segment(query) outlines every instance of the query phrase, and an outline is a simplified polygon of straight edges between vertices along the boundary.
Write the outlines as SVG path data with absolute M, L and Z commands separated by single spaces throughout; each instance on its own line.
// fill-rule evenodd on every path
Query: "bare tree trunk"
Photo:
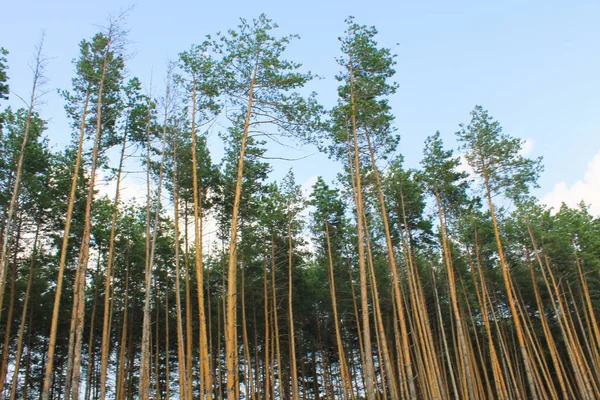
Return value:
M 169 287 L 168 276 L 167 278 L 166 286 L 165 303 L 165 377 L 165 399 L 168 400 L 170 399 L 170 368 L 169 345 L 169 304 L 168 300 L 169 296 Z
M 193 388 L 192 365 L 193 351 L 192 344 L 193 340 L 192 329 L 192 306 L 191 302 L 190 279 L 189 249 L 188 242 L 188 203 L 184 201 L 184 256 L 185 270 L 186 312 L 186 365 L 186 373 L 188 385 L 188 400 L 192 399 Z
M 40 219 L 38 218 L 31 257 L 29 275 L 21 317 L 18 335 L 17 349 L 16 349 L 14 369 L 12 380 L 10 396 L 10 400 L 14 400 L 16 397 L 17 388 L 23 344 L 27 314 L 27 310 L 29 305 L 29 300 L 34 274 L 34 268 L 37 255 L 37 250 L 38 240 L 41 223 Z M 28 346 L 28 352 L 30 352 L 29 345 Z
M 141 398 L 149 398 L 150 393 L 151 360 L 150 353 L 150 327 L 151 321 L 150 309 L 151 285 L 153 272 L 154 256 L 159 228 L 159 220 L 161 208 L 161 199 L 166 143 L 166 135 L 167 123 L 166 110 L 165 115 L 165 121 L 163 126 L 161 158 L 159 169 L 159 177 L 157 191 L 157 202 L 154 216 L 152 236 L 152 241 L 150 245 L 148 258 L 146 263 L 145 282 L 144 316 L 143 325 L 142 350 L 142 356 L 140 370 L 141 381 L 139 391 Z M 149 153 L 148 154 L 148 168 L 150 168 Z M 148 147 L 150 146 L 149 133 L 148 134 Z M 147 226 L 147 235 L 149 228 Z M 150 207 L 148 202 L 147 207 Z
M 127 266 L 126 273 L 125 300 L 123 308 L 123 318 L 119 348 L 118 362 L 116 376 L 116 396 L 115 398 L 119 400 L 125 398 L 125 380 L 127 368 L 126 365 L 126 353 L 128 345 L 127 341 L 128 323 L 128 312 L 129 290 L 129 266 Z
M 193 80 L 192 103 L 191 140 L 192 162 L 192 174 L 194 206 L 195 260 L 196 277 L 198 294 L 199 322 L 200 328 L 200 369 L 203 380 L 203 384 L 204 392 L 208 400 L 212 399 L 213 388 L 212 381 L 212 372 L 210 368 L 209 352 L 207 336 L 211 332 L 207 332 L 205 311 L 204 294 L 203 261 L 202 232 L 200 224 L 203 217 L 200 203 L 201 197 L 198 186 L 196 151 L 196 111 L 197 103 L 196 82 L 197 78 L 194 74 Z
M 247 326 L 245 304 L 245 269 L 244 265 L 243 254 L 242 255 L 242 263 L 241 267 L 242 273 L 241 300 L 242 318 L 243 341 L 245 354 L 246 372 L 245 386 L 246 392 L 246 398 L 250 399 L 255 397 L 255 392 L 252 368 L 252 362 L 250 354 L 248 335 L 247 330 Z
M 54 363 L 54 356 L 56 345 L 58 320 L 64 273 L 66 261 L 70 229 L 80 168 L 82 155 L 87 115 L 91 92 L 87 92 L 85 101 L 81 117 L 80 134 L 76 158 L 69 197 L 66 216 L 64 234 L 61 249 L 57 282 L 52 317 L 49 342 L 48 353 L 45 370 L 44 381 L 42 392 L 42 400 L 49 400 L 50 396 L 50 389 L 53 381 Z
M 446 230 L 445 217 L 445 211 L 441 201 L 440 195 L 436 187 L 435 192 L 436 203 L 438 208 L 438 213 L 439 217 L 443 252 L 447 270 L 452 309 L 454 316 L 459 345 L 459 353 L 462 360 L 464 378 L 466 382 L 468 392 L 464 394 L 470 399 L 475 399 L 476 397 L 472 372 L 473 368 L 470 364 L 469 349 L 465 333 L 465 329 L 459 307 L 455 278 L 454 268 L 451 255 L 450 246 Z
M 373 300 L 374 316 L 377 331 L 378 347 L 378 351 L 380 360 L 379 364 L 381 369 L 382 385 L 384 397 L 394 400 L 398 399 L 398 393 L 393 366 L 391 360 L 381 313 L 381 309 L 379 301 L 379 296 L 375 272 L 371 247 L 371 242 L 366 215 L 364 222 L 368 262 L 371 280 L 371 291 Z M 387 393 L 386 380 L 389 384 L 389 398 Z
M 150 343 L 150 302 L 152 274 L 151 249 L 151 192 L 150 169 L 150 154 L 151 148 L 150 127 L 151 123 L 150 102 L 148 98 L 148 112 L 146 124 L 147 153 L 146 154 L 146 183 L 147 187 L 146 200 L 146 249 L 145 272 L 145 296 L 143 313 L 142 337 L 140 363 L 140 382 L 139 386 L 140 396 L 143 400 L 150 397 L 150 361 L 149 357 Z
M 448 344 L 446 337 L 443 321 L 437 286 L 435 282 L 435 274 L 432 268 L 432 275 L 434 282 L 433 284 L 436 304 L 437 313 L 438 317 L 441 334 L 441 338 L 447 360 L 450 379 L 455 397 L 459 398 L 461 393 L 458 388 L 456 382 L 452 359 L 450 355 Z
M 293 278 L 292 274 L 293 262 L 293 246 L 291 232 L 291 215 L 288 215 L 288 291 L 288 302 L 289 324 L 289 336 L 290 356 L 292 391 L 292 400 L 299 400 L 300 397 L 298 383 L 298 375 L 296 361 L 295 334 L 293 316 Z
M 8 256 L 9 258 L 8 249 L 9 239 L 12 233 L 12 225 L 18 202 L 25 151 L 28 140 L 31 127 L 31 120 L 33 116 L 38 96 L 37 91 L 39 86 L 45 83 L 44 71 L 47 61 L 42 54 L 44 39 L 43 34 L 36 48 L 35 55 L 35 60 L 33 81 L 31 93 L 27 109 L 25 128 L 19 154 L 12 193 L 7 214 L 4 221 L 3 234 L 1 239 L 0 258 L 0 319 L 3 305 L 7 266 Z
M 496 391 L 500 399 L 508 399 L 509 397 L 508 389 L 502 372 L 498 355 L 494 341 L 492 331 L 492 327 L 489 316 L 487 285 L 479 259 L 479 245 L 477 242 L 477 230 L 475 233 L 476 241 L 475 245 L 476 267 L 472 264 L 471 269 L 476 287 L 477 285 L 477 278 L 474 271 L 477 270 L 480 284 L 481 295 L 479 290 L 476 290 L 478 300 L 485 327 L 491 361 L 492 366 L 492 370 Z
M 354 95 L 354 79 L 352 67 L 350 65 L 350 77 L 351 103 L 352 113 L 351 118 L 353 145 L 353 153 L 355 192 L 357 227 L 358 253 L 360 288 L 361 310 L 364 352 L 364 359 L 365 363 L 364 368 L 367 400 L 375 400 L 375 393 L 376 389 L 371 338 L 369 310 L 368 283 L 366 264 L 365 260 L 363 219 L 364 217 L 361 176 L 361 170 L 359 160 L 359 153 L 357 123 L 357 113 Z
M 15 234 L 15 239 L 13 253 L 13 259 L 11 273 L 11 279 L 9 297 L 9 304 L 7 316 L 7 320 L 4 335 L 4 341 L 2 351 L 2 360 L 0 368 L 0 396 L 2 395 L 7 371 L 10 352 L 9 345 L 10 347 L 10 339 L 12 328 L 13 317 L 15 297 L 15 289 L 17 273 L 17 255 L 19 252 L 20 241 L 21 237 L 22 219 L 19 219 L 17 230 Z M 13 246 L 9 244 L 8 251 L 10 252 Z
M 108 365 L 110 350 L 109 336 L 110 332 L 110 322 L 109 315 L 112 310 L 111 303 L 112 279 L 112 274 L 114 259 L 114 252 L 116 233 L 116 226 L 119 207 L 121 178 L 127 143 L 127 128 L 125 128 L 116 182 L 116 186 L 113 204 L 113 211 L 111 219 L 111 225 L 105 283 L 104 313 L 103 318 L 101 363 L 100 382 L 100 400 L 105 400 L 106 394 L 106 385 Z
M 270 372 L 270 358 L 271 356 L 269 351 L 270 341 L 270 321 L 269 304 L 268 286 L 267 259 L 266 236 L 264 234 L 263 241 L 264 262 L 263 269 L 263 279 L 264 301 L 265 332 L 265 339 L 264 346 L 265 352 L 264 356 L 265 362 L 264 371 L 265 369 L 264 378 L 264 396 L 265 400 L 270 400 L 271 391 Z
M 91 392 L 92 377 L 92 373 L 95 362 L 94 351 L 93 352 L 94 336 L 95 318 L 97 306 L 98 289 L 98 285 L 95 285 L 94 295 L 92 308 L 92 312 L 90 320 L 90 328 L 88 346 L 88 359 L 86 373 L 86 384 L 84 398 L 85 400 L 89 400 Z M 97 263 L 96 272 L 94 277 L 94 281 L 98 279 L 100 271 L 100 258 L 98 258 Z
M 274 237 L 272 233 L 271 238 L 271 273 L 272 295 L 273 318 L 274 324 L 274 336 L 277 364 L 278 378 L 279 384 L 278 388 L 279 392 L 279 397 L 283 397 L 282 390 L 282 386 L 284 385 L 283 372 L 281 358 L 280 337 L 279 330 L 277 296 L 275 271 L 276 270 Z M 275 390 L 275 377 L 273 380 L 273 390 Z M 273 374 L 275 370 L 273 365 Z
M 183 335 L 181 304 L 180 271 L 180 239 L 179 192 L 178 169 L 176 139 L 173 143 L 174 150 L 173 155 L 174 162 L 173 171 L 174 180 L 173 195 L 174 212 L 175 224 L 174 228 L 175 232 L 175 285 L 176 307 L 176 320 L 178 360 L 179 388 L 179 395 L 182 400 L 191 400 L 190 393 L 188 387 L 189 384 L 187 372 L 187 361 L 185 353 L 185 343 Z M 188 284 L 186 280 L 186 289 Z
M 336 342 L 338 353 L 343 390 L 344 400 L 350 400 L 354 398 L 350 376 L 348 371 L 346 359 L 342 341 L 341 332 L 337 307 L 333 259 L 330 240 L 329 225 L 326 219 L 325 223 L 325 227 L 327 243 L 329 266 L 330 294 L 331 295 L 335 329 L 336 333 Z

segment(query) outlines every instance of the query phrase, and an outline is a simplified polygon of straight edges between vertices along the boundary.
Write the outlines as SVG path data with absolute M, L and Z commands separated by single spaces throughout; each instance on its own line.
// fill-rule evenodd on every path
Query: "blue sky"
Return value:
M 600 13 L 599 1 L 369 1 L 239 1 L 201 2 L 173 1 L 139 1 L 128 20 L 131 58 L 128 64 L 130 74 L 148 84 L 151 76 L 157 88 L 163 79 L 166 62 L 208 34 L 235 27 L 240 17 L 252 18 L 263 12 L 278 23 L 280 34 L 298 33 L 302 38 L 290 45 L 289 58 L 325 78 L 310 85 L 327 107 L 335 102 L 338 45 L 337 37 L 343 34 L 346 16 L 353 15 L 358 23 L 376 26 L 380 33 L 377 41 L 397 53 L 396 80 L 401 87 L 390 101 L 396 116 L 396 126 L 402 138 L 400 150 L 405 156 L 408 166 L 418 166 L 425 138 L 439 129 L 448 146 L 455 146 L 454 134 L 460 122 L 467 122 L 475 104 L 481 104 L 501 123 L 507 133 L 528 140 L 529 156 L 544 156 L 545 171 L 540 180 L 541 188 L 535 193 L 553 206 L 560 198 L 574 203 L 580 197 L 600 207 Z M 44 117 L 52 120 L 48 133 L 53 143 L 60 147 L 68 140 L 69 134 L 60 99 L 54 88 L 68 89 L 73 72 L 71 60 L 78 56 L 78 41 L 92 36 L 108 15 L 132 4 L 120 1 L 7 1 L 2 7 L 2 22 L 0 26 L 0 46 L 9 49 L 10 88 L 22 95 L 28 94 L 31 72 L 26 68 L 42 29 L 46 31 L 45 53 L 52 59 L 47 72 L 50 92 L 40 110 Z M 277 174 L 282 176 L 292 167 L 300 183 L 309 181 L 318 174 L 332 180 L 336 166 L 323 155 L 312 155 L 300 162 L 275 164 Z M 298 157 L 314 154 L 313 147 L 285 151 L 287 156 Z M 282 150 L 272 146 L 271 156 Z M 215 157 L 222 153 L 215 148 Z

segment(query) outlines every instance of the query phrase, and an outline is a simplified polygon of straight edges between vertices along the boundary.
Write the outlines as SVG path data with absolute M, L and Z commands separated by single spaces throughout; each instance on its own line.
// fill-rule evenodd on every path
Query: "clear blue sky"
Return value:
M 130 50 L 135 55 L 128 65 L 131 76 L 138 76 L 147 84 L 152 73 L 155 83 L 163 80 L 166 59 L 172 59 L 206 34 L 235 27 L 240 17 L 252 18 L 263 12 L 280 24 L 280 34 L 297 33 L 302 37 L 290 46 L 289 58 L 302 63 L 313 72 L 326 78 L 313 85 L 325 105 L 331 106 L 335 100 L 337 66 L 334 59 L 340 53 L 337 38 L 344 32 L 346 16 L 353 15 L 359 23 L 376 26 L 380 33 L 378 41 L 398 54 L 396 80 L 401 86 L 391 101 L 398 130 L 402 137 L 401 148 L 409 166 L 418 166 L 425 137 L 440 129 L 446 143 L 453 146 L 458 123 L 469 121 L 469 113 L 475 104 L 482 104 L 502 125 L 507 133 L 533 141 L 531 156 L 543 156 L 546 169 L 540 181 L 542 188 L 536 193 L 544 197 L 559 181 L 571 185 L 583 178 L 587 165 L 600 150 L 600 1 L 355 1 L 215 1 L 139 1 L 129 18 Z M 74 71 L 70 61 L 78 56 L 78 42 L 93 35 L 108 15 L 132 3 L 118 1 L 7 1 L 1 6 L 0 45 L 9 50 L 10 88 L 21 94 L 28 94 L 31 73 L 26 67 L 42 29 L 46 31 L 45 54 L 54 58 L 48 67 L 49 89 L 68 89 Z M 41 114 L 52 119 L 49 134 L 53 143 L 61 145 L 69 139 L 61 101 L 54 91 L 47 95 Z M 302 162 L 276 164 L 282 175 L 293 166 L 300 184 L 315 175 L 333 176 L 334 166 L 323 156 L 312 156 Z M 287 156 L 312 154 L 316 149 L 302 149 Z

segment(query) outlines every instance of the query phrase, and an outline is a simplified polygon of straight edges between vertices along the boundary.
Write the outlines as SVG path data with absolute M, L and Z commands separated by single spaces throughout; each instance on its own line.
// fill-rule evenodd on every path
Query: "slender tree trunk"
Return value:
M 473 368 L 470 364 L 469 349 L 465 333 L 465 329 L 459 307 L 458 298 L 456 287 L 455 276 L 451 253 L 450 246 L 446 230 L 445 217 L 445 211 L 441 201 L 440 195 L 437 188 L 435 188 L 435 195 L 439 218 L 442 241 L 443 252 L 447 270 L 452 309 L 454 316 L 459 345 L 459 353 L 462 359 L 463 368 L 468 391 L 466 394 L 470 400 L 476 398 L 472 372 Z
M 165 399 L 170 400 L 170 386 L 171 382 L 170 377 L 170 368 L 169 345 L 169 300 L 168 302 L 169 294 L 169 284 L 168 277 L 166 283 L 165 306 L 165 351 L 164 349 L 165 357 Z
M 446 337 L 442 315 L 437 286 L 435 282 L 435 274 L 432 268 L 433 283 L 436 305 L 437 313 L 439 321 L 439 328 L 440 326 L 442 344 L 446 355 L 450 379 L 455 397 L 460 398 L 461 393 L 458 388 L 456 382 L 452 359 L 450 355 L 448 343 Z
M 499 359 L 493 337 L 491 324 L 489 316 L 487 286 L 479 258 L 479 245 L 477 242 L 477 230 L 475 233 L 476 241 L 475 246 L 476 268 L 472 265 L 471 269 L 473 274 L 473 279 L 475 283 L 477 279 L 475 273 L 475 269 L 477 270 L 479 277 L 481 296 L 478 289 L 476 291 L 481 311 L 484 322 L 492 366 L 492 371 L 497 392 L 500 399 L 509 399 L 508 389 L 504 377 L 502 373 Z
M 102 70 L 97 93 L 95 138 L 92 153 L 91 167 L 88 188 L 86 205 L 84 219 L 84 227 L 77 269 L 77 274 L 79 275 L 78 286 L 74 291 L 76 294 L 74 297 L 74 313 L 71 318 L 75 321 L 75 334 L 73 346 L 73 358 L 70 364 L 72 363 L 72 376 L 67 375 L 67 379 L 71 380 L 71 393 L 67 392 L 66 395 L 78 400 L 81 368 L 81 350 L 83 334 L 85 307 L 85 297 L 86 275 L 90 252 L 89 253 L 91 230 L 91 212 L 94 193 L 96 173 L 98 162 L 100 142 L 102 134 L 102 108 L 104 84 L 108 62 L 108 56 L 110 51 L 113 38 L 109 36 L 104 55 Z
M 187 361 L 185 351 L 185 343 L 183 335 L 182 315 L 181 308 L 180 267 L 180 227 L 179 204 L 180 200 L 179 195 L 178 166 L 176 140 L 173 140 L 173 147 L 174 148 L 173 155 L 174 162 L 173 171 L 174 181 L 173 194 L 174 214 L 175 222 L 174 226 L 175 234 L 175 285 L 176 307 L 176 318 L 178 363 L 179 385 L 179 395 L 182 400 L 191 400 L 188 386 L 189 384 L 187 372 Z M 188 284 L 186 280 L 186 288 Z
M 160 383 L 160 355 L 161 351 L 160 346 L 160 303 L 159 299 L 160 293 L 160 288 L 159 284 L 158 279 L 155 278 L 155 286 L 156 300 L 155 307 L 156 311 L 155 328 L 154 343 L 155 341 L 154 350 L 154 372 L 155 380 L 154 384 L 155 392 L 154 398 L 158 400 L 162 399 L 161 398 L 162 390 Z
M 195 257 L 195 264 L 198 295 L 199 320 L 200 330 L 200 369 L 203 380 L 203 386 L 205 394 L 208 400 L 212 399 L 213 386 L 212 383 L 212 372 L 210 368 L 208 343 L 207 339 L 206 318 L 205 314 L 204 291 L 203 264 L 202 232 L 200 228 L 200 223 L 202 216 L 200 205 L 199 203 L 201 195 L 199 191 L 197 173 L 196 146 L 196 119 L 197 95 L 196 91 L 197 79 L 195 75 L 193 79 L 192 104 L 191 139 L 193 188 L 194 208 Z
M 114 252 L 116 233 L 116 226 L 118 214 L 120 195 L 120 188 L 122 172 L 124 162 L 127 143 L 127 137 L 128 133 L 125 127 L 116 182 L 116 186 L 113 204 L 113 211 L 111 219 L 111 226 L 109 244 L 104 293 L 105 292 L 102 337 L 102 342 L 100 382 L 100 400 L 105 400 L 106 394 L 106 385 L 110 347 L 109 336 L 110 332 L 109 327 L 110 323 L 109 319 L 109 315 L 112 309 L 110 306 L 112 285 L 112 274 L 114 259 Z
M 152 236 L 148 257 L 146 264 L 145 279 L 145 289 L 144 312 L 143 326 L 142 347 L 142 356 L 140 368 L 140 373 L 141 381 L 139 391 L 140 397 L 149 399 L 150 391 L 151 362 L 150 349 L 151 345 L 150 334 L 151 317 L 150 312 L 151 285 L 153 272 L 154 257 L 159 227 L 159 220 L 161 208 L 161 198 L 164 167 L 166 143 L 167 116 L 167 110 L 165 113 L 165 121 L 163 126 L 162 141 L 161 159 L 159 167 L 159 172 L 157 192 L 157 202 L 154 216 Z M 150 147 L 149 131 L 147 134 L 148 142 L 148 147 Z M 148 168 L 150 168 L 149 152 L 148 154 Z M 149 170 L 147 178 L 149 183 Z M 149 231 L 149 227 L 147 227 L 147 236 Z M 150 207 L 148 202 L 147 207 Z
M 128 345 L 127 341 L 128 323 L 128 312 L 129 290 L 129 264 L 126 269 L 126 277 L 125 292 L 123 310 L 123 318 L 119 348 L 118 361 L 116 375 L 116 396 L 115 398 L 119 400 L 125 398 L 124 392 L 125 390 L 126 362 L 126 352 Z
M 68 242 L 78 180 L 81 162 L 87 115 L 91 92 L 87 92 L 83 110 L 81 117 L 80 134 L 76 159 L 73 173 L 65 223 L 64 234 L 61 249 L 58 274 L 52 316 L 48 352 L 46 363 L 42 393 L 42 400 L 49 400 L 50 396 L 50 389 L 53 381 L 54 363 L 54 357 L 56 345 L 58 320 L 64 273 L 66 262 Z
M 139 383 L 140 397 L 143 399 L 149 398 L 150 392 L 149 386 L 150 384 L 150 360 L 149 356 L 150 346 L 150 303 L 152 274 L 151 249 L 151 204 L 150 155 L 151 147 L 150 128 L 151 124 L 150 99 L 148 99 L 148 112 L 146 124 L 146 137 L 147 141 L 146 146 L 146 183 L 147 187 L 146 200 L 146 227 L 145 240 L 146 244 L 145 265 L 145 295 L 143 313 L 142 336 L 140 363 L 140 385 Z
M 188 385 L 188 400 L 192 399 L 193 388 L 192 365 L 193 351 L 192 344 L 193 340 L 192 329 L 192 309 L 190 283 L 191 282 L 189 257 L 188 232 L 188 204 L 185 200 L 184 205 L 184 252 L 185 274 L 186 308 L 185 306 L 186 316 L 186 338 L 185 342 L 186 346 L 186 373 Z
M 27 111 L 25 127 L 16 169 L 8 211 L 5 215 L 3 234 L 1 238 L 0 259 L 0 319 L 2 314 L 6 277 L 7 263 L 9 255 L 8 252 L 8 243 L 12 233 L 11 231 L 15 212 L 17 207 L 20 188 L 23 165 L 25 155 L 31 127 L 31 122 L 36 104 L 38 87 L 44 79 L 44 69 L 46 61 L 43 57 L 42 51 L 43 47 L 44 37 L 43 35 L 36 49 L 35 60 L 33 83 Z
M 333 315 L 336 334 L 336 342 L 340 366 L 340 370 L 342 381 L 344 400 L 349 400 L 354 398 L 353 393 L 350 376 L 348 370 L 342 339 L 337 308 L 337 302 L 335 284 L 334 269 L 330 238 L 329 225 L 326 219 L 325 224 L 325 228 L 327 243 L 329 266 L 330 293 L 332 301 Z
M 486 189 L 487 198 L 493 225 L 495 238 L 503 277 L 508 300 L 512 315 L 520 350 L 524 365 L 531 398 L 535 400 L 539 398 L 535 388 L 534 371 L 534 367 L 526 347 L 524 336 L 524 329 L 519 315 L 514 297 L 512 282 L 507 262 L 506 261 L 498 226 L 494 205 L 492 201 L 492 195 L 487 171 L 485 168 L 485 163 L 482 163 L 483 167 L 483 176 Z
M 92 372 L 94 368 L 95 360 L 93 348 L 94 342 L 94 338 L 95 318 L 97 306 L 98 292 L 99 288 L 97 284 L 95 286 L 93 299 L 92 312 L 90 320 L 90 328 L 88 344 L 88 359 L 86 373 L 86 384 L 84 398 L 85 400 L 89 400 L 91 392 L 92 378 Z M 94 275 L 94 280 L 97 281 L 99 276 L 100 270 L 100 258 L 98 258 L 97 263 L 96 271 Z
M 263 279 L 264 301 L 265 333 L 264 352 L 265 365 L 264 367 L 265 371 L 264 378 L 264 392 L 265 400 L 270 400 L 271 391 L 270 372 L 270 364 L 271 356 L 269 351 L 270 339 L 270 322 L 269 303 L 268 286 L 267 259 L 266 236 L 264 234 L 263 241 L 264 264 L 263 267 Z
M 29 304 L 30 293 L 33 281 L 35 263 L 37 255 L 37 249 L 39 234 L 41 223 L 41 218 L 38 218 L 31 257 L 29 275 L 21 317 L 18 335 L 17 349 L 16 349 L 14 369 L 12 380 L 10 396 L 10 400 L 14 400 L 16 396 L 20 366 L 22 355 L 23 343 L 25 332 L 25 326 L 27 315 L 27 311 Z M 30 354 L 30 344 L 28 344 L 28 354 Z M 29 330 L 31 330 L 31 324 L 30 326 Z
M 142 342 L 142 352 L 140 366 L 140 395 L 143 399 L 149 396 L 151 367 L 150 348 L 150 327 L 151 321 L 150 310 L 151 284 L 153 272 L 154 256 L 158 231 L 159 219 L 161 208 L 161 198 L 165 156 L 168 122 L 170 110 L 171 90 L 171 67 L 169 67 L 167 73 L 162 132 L 162 142 L 161 159 L 159 167 L 159 180 L 157 190 L 157 203 L 154 218 L 152 238 L 152 243 L 150 244 L 150 167 L 151 160 L 150 158 L 151 140 L 150 135 L 151 115 L 149 110 L 147 121 L 146 131 L 147 147 L 147 152 L 146 156 L 147 166 L 146 176 L 147 180 L 146 228 L 146 259 L 144 312 Z
M 593 335 L 590 335 L 593 349 L 593 357 L 595 365 L 600 365 L 600 360 L 598 356 L 600 349 L 600 330 L 595 313 L 591 298 L 587 280 L 584 274 L 582 266 L 577 252 L 578 245 L 573 234 L 571 236 L 573 248 L 573 254 L 577 268 L 579 278 L 581 285 L 581 289 L 586 312 L 589 322 Z
M 253 106 L 254 94 L 254 89 L 258 68 L 258 56 L 248 90 L 248 99 L 247 108 L 238 161 L 232 214 L 231 235 L 229 246 L 229 257 L 227 281 L 227 306 L 225 322 L 226 330 L 225 350 L 227 363 L 226 367 L 227 371 L 227 392 L 228 400 L 236 400 L 236 388 L 238 384 L 237 327 L 237 281 L 236 277 L 237 269 L 237 254 L 238 218 L 240 206 L 243 176 L 244 161 L 248 137 Z
M 385 398 L 397 400 L 399 396 L 395 378 L 395 374 L 391 360 L 387 342 L 379 300 L 379 294 L 377 284 L 371 247 L 371 242 L 367 220 L 365 215 L 364 225 L 366 236 L 368 262 L 371 280 L 371 291 L 373 300 L 374 316 L 376 327 L 376 333 L 379 343 L 378 345 L 379 363 L 381 369 L 382 385 Z M 386 380 L 389 384 L 389 398 L 387 393 Z
M 276 272 L 275 251 L 274 237 L 272 233 L 271 238 L 271 267 L 272 299 L 274 330 L 275 352 L 277 363 L 277 375 L 279 384 L 278 388 L 279 394 L 278 392 L 279 397 L 283 397 L 283 393 L 282 387 L 284 384 L 283 372 L 281 358 L 280 337 L 279 330 L 277 296 L 275 270 Z M 273 388 L 275 391 L 275 377 L 273 380 Z M 273 366 L 273 374 L 275 370 Z
M 9 297 L 9 302 L 6 325 L 4 333 L 4 341 L 2 351 L 2 360 L 0 368 L 0 396 L 2 396 L 6 377 L 10 352 L 9 348 L 11 335 L 13 318 L 15 295 L 15 288 L 16 282 L 18 261 L 17 256 L 19 252 L 20 241 L 21 237 L 22 219 L 19 219 L 16 232 L 13 253 L 13 259 L 11 273 L 11 279 Z M 13 246 L 9 245 L 9 252 Z
M 294 328 L 293 309 L 293 277 L 292 273 L 293 265 L 293 247 L 291 227 L 292 219 L 291 215 L 288 215 L 288 292 L 288 302 L 289 324 L 289 334 L 290 356 L 291 375 L 292 387 L 292 400 L 299 400 L 300 398 L 298 382 L 298 374 L 296 362 L 295 332 Z
M 252 362 L 250 354 L 249 343 L 247 329 L 247 325 L 245 305 L 245 267 L 243 258 L 242 254 L 242 263 L 241 267 L 242 273 L 241 299 L 242 317 L 243 341 L 245 354 L 246 372 L 245 386 L 246 392 L 246 399 L 254 398 L 255 393 L 252 369 Z
M 400 293 L 400 283 L 397 270 L 397 266 L 391 236 L 388 217 L 381 182 L 379 171 L 376 164 L 374 151 L 371 144 L 369 132 L 365 131 L 365 137 L 367 141 L 371 163 L 375 174 L 378 197 L 386 239 L 386 244 L 388 252 L 388 256 L 389 266 L 392 277 L 393 290 L 402 337 L 401 341 L 402 345 L 402 357 L 405 363 L 404 369 L 408 379 L 409 392 L 408 397 L 416 398 L 416 391 L 414 385 L 408 334 L 406 326 L 404 305 L 402 301 L 403 297 Z
M 568 358 L 571 363 L 575 379 L 576 386 L 579 390 L 579 395 L 585 399 L 592 399 L 596 398 L 594 389 L 589 378 L 589 369 L 582 355 L 571 325 L 569 322 L 569 312 L 562 299 L 562 295 L 556 281 L 546 257 L 546 263 L 543 262 L 530 226 L 528 224 L 528 232 L 532 243 L 536 258 L 540 266 L 540 270 L 549 291 L 548 293 L 550 297 L 554 312 L 557 317 L 560 330 L 565 342 Z
M 364 214 L 362 193 L 361 170 L 359 160 L 359 153 L 357 123 L 357 113 L 354 95 L 354 72 L 350 64 L 350 74 L 351 106 L 352 110 L 351 117 L 353 144 L 355 185 L 356 185 L 355 194 L 357 218 L 357 226 L 358 254 L 359 269 L 362 327 L 365 363 L 364 368 L 367 400 L 375 400 L 375 377 L 373 359 L 373 353 L 371 339 L 369 310 L 368 287 L 367 271 L 365 259 L 363 218 Z

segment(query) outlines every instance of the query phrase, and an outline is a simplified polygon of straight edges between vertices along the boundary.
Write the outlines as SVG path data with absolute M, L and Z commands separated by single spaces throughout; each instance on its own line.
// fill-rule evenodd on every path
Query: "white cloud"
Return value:
M 127 203 L 132 201 L 140 205 L 144 205 L 146 201 L 146 185 L 141 178 L 137 179 L 134 177 L 125 176 L 121 181 L 120 188 L 120 202 Z M 107 175 L 104 171 L 99 171 L 96 178 L 96 188 L 98 191 L 98 197 L 106 195 L 113 201 L 116 188 L 116 179 L 111 179 L 108 183 L 105 179 Z
M 464 154 L 460 154 L 459 156 L 460 162 L 456 169 L 459 172 L 464 172 L 468 174 L 471 177 L 475 176 L 474 170 L 473 169 L 469 164 Z
M 582 180 L 579 180 L 570 186 L 563 182 L 557 183 L 554 187 L 552 191 L 542 198 L 542 202 L 551 207 L 558 209 L 563 202 L 572 207 L 577 207 L 580 202 L 583 201 L 590 206 L 589 210 L 592 215 L 600 216 L 600 152 L 598 152 L 587 165 L 587 169 Z
M 309 198 L 312 193 L 314 184 L 318 181 L 318 176 L 312 176 L 306 180 L 301 186 L 301 190 L 303 195 L 305 199 L 309 199 Z
M 532 138 L 528 138 L 526 139 L 525 139 L 522 145 L 521 151 L 521 155 L 524 156 L 528 156 L 532 151 L 534 147 L 534 141 Z

